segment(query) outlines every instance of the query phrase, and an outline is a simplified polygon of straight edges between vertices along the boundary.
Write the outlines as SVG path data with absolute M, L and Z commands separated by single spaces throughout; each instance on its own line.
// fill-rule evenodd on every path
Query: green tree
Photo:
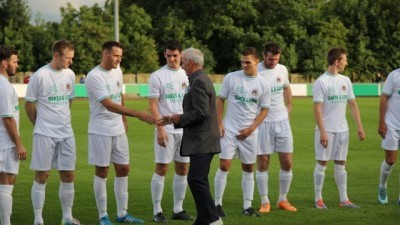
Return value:
M 72 42 L 75 47 L 75 55 L 74 60 L 76 63 L 72 64 L 71 68 L 77 73 L 81 73 L 86 74 L 96 65 L 100 62 L 102 43 L 109 40 L 113 40 L 113 24 L 111 21 L 111 15 L 106 13 L 97 3 L 93 7 L 81 6 L 79 10 L 75 9 L 69 2 L 66 7 L 62 7 L 61 10 L 62 20 L 58 29 L 57 39 L 66 39 Z
M 25 2 L 21 0 L 0 0 L 0 14 L 2 18 L 0 21 L 0 44 L 8 45 L 14 47 L 18 50 L 19 60 L 23 63 L 20 63 L 20 70 L 25 72 L 30 70 L 33 66 L 34 59 L 31 53 L 32 49 L 31 37 L 29 31 L 31 26 L 29 23 L 29 10 Z

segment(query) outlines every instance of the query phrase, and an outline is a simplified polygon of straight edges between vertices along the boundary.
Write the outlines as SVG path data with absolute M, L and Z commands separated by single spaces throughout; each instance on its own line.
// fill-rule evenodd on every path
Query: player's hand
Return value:
M 19 160 L 25 160 L 27 157 L 27 152 L 24 146 L 22 145 L 18 146 L 16 148 L 16 158 Z
M 359 140 L 361 141 L 365 140 L 365 133 L 363 129 L 359 129 L 358 132 Z
M 378 133 L 384 140 L 387 132 L 387 127 L 385 122 L 379 122 L 378 129 Z
M 157 121 L 157 125 L 160 126 L 164 126 L 170 124 L 174 123 L 173 122 L 172 116 L 162 116 L 162 118 Z
M 328 137 L 326 132 L 321 132 L 320 135 L 320 144 L 325 148 L 327 148 L 328 144 Z
M 146 112 L 140 112 L 142 111 L 138 112 L 137 111 L 137 115 L 136 117 L 142 121 L 147 123 L 150 124 L 155 124 L 156 121 L 155 120 L 153 116 L 152 116 Z
M 237 137 L 236 138 L 240 140 L 244 140 L 249 136 L 250 136 L 253 131 L 251 128 L 244 128 L 246 129 L 239 130 L 239 134 L 235 136 Z
M 219 124 L 219 126 L 220 138 L 223 138 L 225 134 L 225 130 L 223 124 Z
M 157 136 L 157 142 L 160 146 L 165 147 L 166 147 L 166 143 L 168 142 L 168 137 L 165 131 L 163 130 L 165 129 L 158 129 Z

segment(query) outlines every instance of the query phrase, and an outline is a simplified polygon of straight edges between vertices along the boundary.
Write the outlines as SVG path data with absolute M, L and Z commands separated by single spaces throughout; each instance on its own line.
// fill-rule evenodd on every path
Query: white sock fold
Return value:
M 225 172 L 220 169 L 218 169 L 215 176 L 214 180 L 215 198 L 215 205 L 222 205 L 222 200 L 226 185 L 228 172 Z
M 251 207 L 252 202 L 254 193 L 254 179 L 253 172 L 248 172 L 242 171 L 242 181 L 243 199 L 243 208 L 245 209 L 249 209 L 247 208 Z
M 387 181 L 391 173 L 394 166 L 393 164 L 392 166 L 388 164 L 387 163 L 384 159 L 381 165 L 380 172 L 380 176 L 379 187 L 384 188 L 388 187 L 387 186 Z
M 106 185 L 107 179 L 104 179 L 97 176 L 94 176 L 94 191 L 96 202 L 97 207 L 99 214 L 99 219 L 107 215 L 107 190 Z
M 152 177 L 151 184 L 151 193 L 153 205 L 153 215 L 155 215 L 160 212 L 164 212 L 162 210 L 161 204 L 162 196 L 163 196 L 164 184 L 165 177 L 159 175 L 155 173 L 154 173 Z
M 261 203 L 264 204 L 268 203 L 270 202 L 268 196 L 268 184 L 269 176 L 268 171 L 261 172 L 261 171 L 256 170 L 256 177 L 258 189 L 259 194 L 261 199 Z
M 325 166 L 323 166 L 318 163 L 317 163 L 314 170 L 314 183 L 315 197 L 315 201 L 317 201 L 320 199 L 322 199 L 322 191 L 324 183 L 325 173 L 327 167 Z
M 173 184 L 174 203 L 174 207 L 173 209 L 174 213 L 178 213 L 182 211 L 183 211 L 183 202 L 185 198 L 187 186 L 187 176 L 181 176 L 175 173 L 174 175 Z
M 10 219 L 12 212 L 12 203 L 13 201 L 12 194 L 14 186 L 12 185 L 0 185 L 0 224 L 5 225 L 11 225 Z
M 60 182 L 59 191 L 59 198 L 61 203 L 63 215 L 63 217 L 62 221 L 65 222 L 66 220 L 70 220 L 69 221 L 73 219 L 72 212 L 72 208 L 74 199 L 74 195 L 75 191 L 74 188 L 74 184 L 73 182 L 69 183 Z
M 34 221 L 36 223 L 43 223 L 43 220 L 42 213 L 45 200 L 45 198 L 46 184 L 41 184 L 35 181 L 34 181 L 32 186 L 31 193 L 32 204 L 33 206 L 35 218 Z
M 287 200 L 287 193 L 289 192 L 291 183 L 293 177 L 292 170 L 288 171 L 283 170 L 281 169 L 279 173 L 280 190 L 278 202 L 285 201 Z
M 345 165 L 339 165 L 335 164 L 334 167 L 334 175 L 335 179 L 339 192 L 340 198 L 340 202 L 344 202 L 349 200 L 347 194 L 347 173 L 345 169 Z
M 117 206 L 117 213 L 118 217 L 122 217 L 126 216 L 127 212 L 128 202 L 128 177 L 115 177 L 114 184 L 114 192 L 116 200 Z

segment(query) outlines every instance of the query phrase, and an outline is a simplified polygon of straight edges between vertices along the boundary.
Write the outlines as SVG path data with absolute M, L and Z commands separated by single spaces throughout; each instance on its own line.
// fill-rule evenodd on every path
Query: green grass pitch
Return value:
M 383 224 L 387 225 L 400 224 L 400 208 L 397 204 L 399 193 L 399 169 L 395 167 L 389 180 L 388 190 L 389 196 L 389 204 L 384 206 L 379 204 L 377 200 L 377 189 L 380 165 L 383 159 L 383 152 L 380 148 L 380 139 L 377 133 L 379 98 L 357 98 L 367 139 L 363 143 L 357 140 L 356 128 L 349 113 L 348 118 L 350 129 L 350 146 L 347 166 L 348 176 L 348 193 L 351 200 L 360 205 L 362 209 L 343 209 L 338 206 L 339 200 L 338 191 L 334 180 L 332 162 L 328 166 L 323 193 L 324 201 L 330 209 L 321 211 L 314 208 L 313 173 L 315 164 L 313 143 L 314 133 L 313 103 L 311 98 L 295 98 L 293 104 L 293 111 L 291 117 L 295 148 L 294 152 L 293 181 L 288 197 L 291 203 L 298 208 L 298 212 L 288 212 L 276 209 L 276 201 L 278 197 L 278 181 L 279 165 L 276 155 L 272 156 L 270 170 L 269 195 L 272 205 L 271 212 L 258 218 L 250 218 L 240 215 L 242 208 L 241 175 L 239 160 L 235 160 L 228 176 L 228 183 L 223 201 L 224 207 L 228 215 L 224 220 L 224 224 L 230 225 L 279 224 Z M 150 190 L 150 182 L 154 170 L 153 143 L 153 126 L 145 124 L 136 119 L 129 118 L 129 129 L 128 134 L 131 152 L 131 170 L 129 178 L 129 212 L 139 218 L 144 219 L 146 224 L 152 224 L 152 206 Z M 98 216 L 93 191 L 93 184 L 94 168 L 88 164 L 87 153 L 87 128 L 89 113 L 87 100 L 79 99 L 72 104 L 72 120 L 77 146 L 77 160 L 75 190 L 75 197 L 73 213 L 84 225 L 91 225 L 98 224 Z M 12 224 L 19 225 L 26 225 L 33 224 L 33 212 L 30 194 L 34 173 L 29 169 L 30 157 L 20 165 L 20 171 L 13 194 L 14 198 Z M 60 224 L 62 214 L 58 197 L 59 179 L 57 171 L 52 171 L 47 185 L 44 212 L 44 220 L 47 225 Z M 32 142 L 32 126 L 28 121 L 21 99 L 20 105 L 21 111 L 20 131 L 24 144 L 30 153 Z M 164 211 L 169 219 L 172 214 L 172 177 L 173 173 L 171 169 L 167 176 L 162 204 Z M 115 217 L 116 208 L 113 190 L 114 170 L 111 168 L 107 185 L 108 195 L 108 213 L 113 221 Z M 127 107 L 143 110 L 148 108 L 148 100 L 126 100 Z M 196 214 L 195 207 L 191 193 L 188 187 L 184 208 L 192 215 Z M 213 160 L 209 177 L 213 194 L 213 180 L 218 164 L 218 155 Z M 255 187 L 253 207 L 258 209 L 261 202 Z M 190 222 L 183 222 L 169 220 L 168 224 L 193 224 Z

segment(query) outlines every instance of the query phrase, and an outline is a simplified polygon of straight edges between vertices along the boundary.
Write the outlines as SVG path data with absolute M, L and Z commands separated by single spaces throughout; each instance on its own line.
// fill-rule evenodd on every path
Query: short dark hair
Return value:
M 259 60 L 260 59 L 260 55 L 257 49 L 253 47 L 246 47 L 241 53 L 241 55 L 245 56 L 252 55 L 255 59 Z
M 327 60 L 329 65 L 333 65 L 334 64 L 336 60 L 340 60 L 341 59 L 343 54 L 345 54 L 346 56 L 347 52 L 346 49 L 342 48 L 334 47 L 330 49 L 329 50 L 327 56 Z
M 68 40 L 62 39 L 53 43 L 52 50 L 53 53 L 57 53 L 61 56 L 63 55 L 63 51 L 66 49 L 73 51 L 75 50 L 74 45 L 70 42 Z
M 1 47 L 0 45 L 0 61 L 7 60 L 9 60 L 12 55 L 18 55 L 17 50 L 14 49 L 14 48 L 7 46 L 2 45 Z
M 265 55 L 269 52 L 273 54 L 274 55 L 280 54 L 281 53 L 281 49 L 279 45 L 279 44 L 272 42 L 268 42 L 264 47 L 263 52 Z
M 104 42 L 102 46 L 102 50 L 106 50 L 108 51 L 112 50 L 113 47 L 117 47 L 121 49 L 123 49 L 123 47 L 121 43 L 116 41 L 108 41 Z
M 182 45 L 178 40 L 174 39 L 171 39 L 167 41 L 164 46 L 164 52 L 166 52 L 166 50 L 172 50 L 170 51 L 179 50 L 177 51 L 182 52 Z

